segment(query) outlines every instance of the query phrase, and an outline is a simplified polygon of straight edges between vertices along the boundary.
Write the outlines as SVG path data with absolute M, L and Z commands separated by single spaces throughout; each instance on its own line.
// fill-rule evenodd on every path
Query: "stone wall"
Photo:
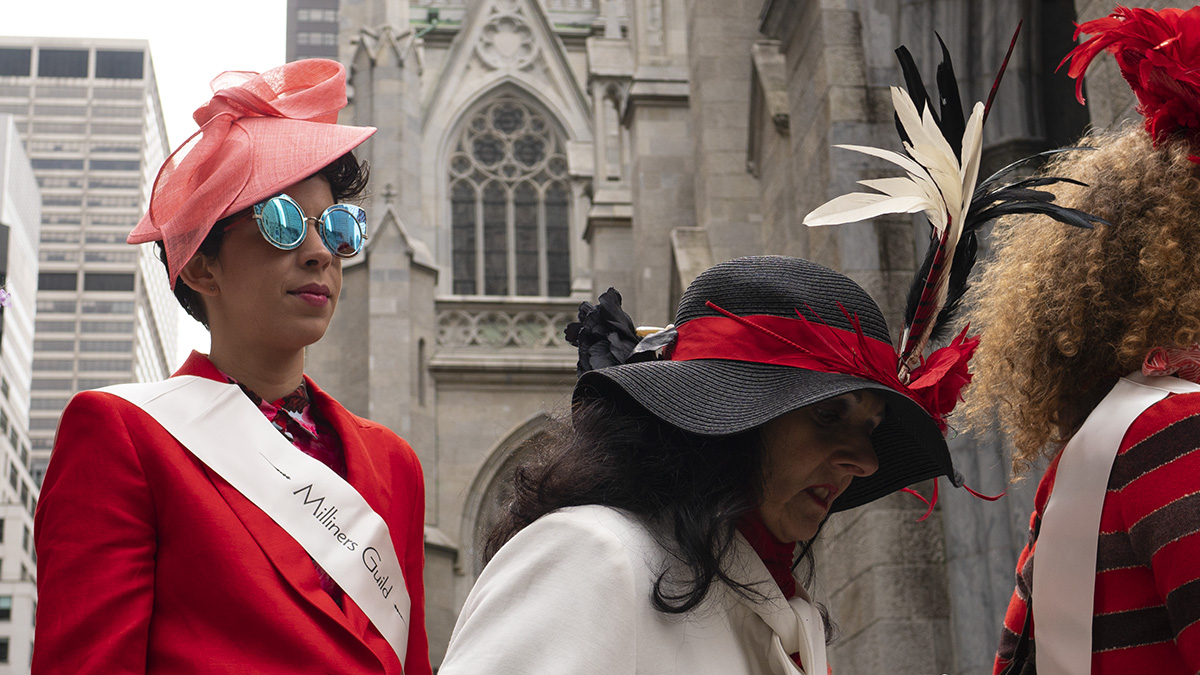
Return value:
M 751 47 L 761 36 L 757 30 L 757 15 L 760 8 L 754 2 L 730 2 L 726 0 L 689 0 L 687 22 L 687 55 L 690 90 L 691 125 L 694 161 L 695 226 L 708 229 L 713 262 L 763 252 L 763 243 L 759 236 L 762 225 L 761 193 L 757 181 L 746 169 L 746 157 L 752 68 Z
M 630 295 L 628 311 L 642 325 L 665 325 L 673 320 L 675 311 L 670 294 L 673 267 L 670 234 L 673 229 L 693 226 L 694 208 L 690 114 L 686 107 L 667 102 L 661 103 L 644 100 L 631 103 L 633 158 L 632 164 L 633 242 L 636 263 L 634 293 Z
M 808 228 L 800 225 L 801 215 L 796 213 L 794 191 L 797 178 L 793 173 L 793 166 L 785 59 L 776 40 L 758 40 L 751 48 L 753 67 L 751 86 L 747 156 L 747 171 L 757 179 L 761 194 L 762 224 L 760 239 L 762 252 L 808 258 Z M 807 176 L 801 175 L 798 180 L 806 180 Z
M 354 414 L 365 416 L 369 410 L 370 396 L 367 359 L 369 330 L 364 330 L 369 298 L 367 289 L 368 267 L 361 263 L 343 268 L 343 283 L 334 317 L 322 340 L 306 350 L 305 370 L 320 386 Z
M 897 492 L 870 505 L 832 516 L 821 533 L 817 560 L 815 593 L 820 601 L 826 602 L 837 630 L 828 655 L 834 672 L 864 674 L 921 674 L 954 672 L 946 567 L 946 554 L 941 537 L 941 513 L 936 511 L 929 519 L 919 523 L 926 506 L 911 496 Z
M 665 325 L 673 320 L 675 311 L 671 291 L 673 276 L 671 230 L 695 226 L 695 164 L 685 34 L 687 15 L 683 0 L 632 0 L 633 10 L 629 28 L 634 54 L 634 73 L 621 121 L 629 130 L 631 150 L 629 178 L 632 207 L 632 232 L 635 286 L 629 296 L 630 313 L 642 325 Z

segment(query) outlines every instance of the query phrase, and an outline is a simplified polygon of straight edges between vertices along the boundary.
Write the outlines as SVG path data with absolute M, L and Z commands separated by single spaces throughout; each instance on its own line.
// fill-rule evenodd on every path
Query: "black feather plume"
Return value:
M 905 81 L 905 87 L 919 112 L 929 111 L 938 127 L 960 161 L 962 160 L 962 140 L 966 126 L 966 120 L 950 54 L 940 36 L 935 33 L 942 52 L 942 60 L 937 69 L 936 81 L 938 89 L 939 105 L 935 107 L 912 55 L 904 45 L 895 50 Z M 899 119 L 899 115 L 894 115 L 896 128 L 902 141 L 906 143 L 912 143 Z
M 976 261 L 978 245 L 976 229 L 965 227 L 956 249 L 948 282 L 948 291 L 946 301 L 939 314 L 930 338 L 930 342 L 938 342 L 950 336 L 954 317 L 960 306 L 968 288 L 968 278 Z
M 947 337 L 968 288 L 969 277 L 977 258 L 979 228 L 1009 208 L 1018 213 L 1022 209 L 1043 208 L 1054 197 L 1048 193 L 1022 192 L 1026 186 L 1001 186 L 995 183 L 1017 165 L 1010 165 L 979 185 L 972 194 L 972 200 L 962 224 L 962 232 L 954 253 L 947 282 L 946 301 L 939 312 L 930 335 L 930 341 L 935 342 Z M 957 156 L 962 160 L 962 140 L 966 126 L 960 97 L 948 49 L 940 36 L 935 33 L 943 54 L 943 60 L 938 69 L 937 77 L 941 111 L 940 128 Z M 1023 24 L 1019 21 L 993 83 L 984 111 L 983 120 L 985 122 L 1016 44 Z M 1087 216 L 1074 209 L 1052 208 L 1054 218 L 1071 223 Z M 1039 198 L 1042 194 L 1049 195 L 1049 201 Z
M 942 340 L 962 302 L 979 248 L 980 228 L 995 217 L 1020 213 L 1043 214 L 1074 227 L 1089 228 L 1106 221 L 1076 209 L 1054 204 L 1054 194 L 1045 188 L 1059 183 L 1078 184 L 1075 180 L 1056 177 L 1008 179 L 1012 172 L 1028 160 L 1011 164 L 982 182 L 977 181 L 983 136 L 981 132 L 1020 34 L 1018 24 L 985 103 L 975 103 L 970 120 L 966 118 L 949 51 L 941 37 L 937 35 L 942 57 L 936 76 L 938 102 L 935 106 L 911 53 L 903 45 L 895 51 L 905 82 L 906 92 L 894 94 L 897 132 L 906 146 L 914 146 L 912 138 L 919 139 L 921 159 L 898 157 L 895 153 L 852 146 L 844 147 L 881 158 L 910 170 L 907 177 L 868 185 L 882 194 L 856 193 L 832 200 L 804 217 L 807 225 L 825 225 L 862 220 L 864 215 L 911 211 L 914 198 L 933 223 L 929 247 L 907 292 L 901 343 L 899 375 L 905 382 L 930 340 Z M 935 123 L 946 145 L 928 139 L 924 121 L 912 119 L 910 101 L 918 116 Z M 957 168 L 963 194 L 955 192 L 951 170 Z M 931 197 L 936 189 L 942 198 Z M 909 159 L 921 167 L 914 170 Z
M 1036 157 L 1042 157 L 1059 151 L 1051 151 L 1010 164 L 977 185 L 962 226 L 962 231 L 949 264 L 945 302 L 938 313 L 929 337 L 930 341 L 937 342 L 947 337 L 968 288 L 969 277 L 977 258 L 979 229 L 995 217 L 1019 213 L 1040 213 L 1072 226 L 1089 228 L 1104 221 L 1079 210 L 1055 205 L 1053 194 L 1036 188 L 1062 182 L 1079 183 L 1070 179 L 1049 177 L 1027 178 L 1009 183 L 1004 180 L 1016 168 Z M 937 68 L 938 104 L 936 113 L 914 60 L 905 47 L 896 50 L 909 94 L 920 111 L 929 108 L 943 136 L 962 162 L 962 142 L 966 128 L 966 121 L 949 51 L 940 35 L 935 33 L 942 53 L 942 61 Z M 930 271 L 935 264 L 940 244 L 935 233 L 917 275 L 908 292 L 904 317 L 906 326 L 911 325 L 920 304 Z M 985 121 L 1022 29 L 1019 22 L 990 91 L 984 114 Z M 905 133 L 897 115 L 897 127 L 904 142 L 910 142 Z
M 990 184 L 998 182 L 1002 178 L 1012 172 L 1017 168 L 1023 165 L 1039 161 L 1044 158 L 1057 154 L 1074 151 L 1094 151 L 1095 148 L 1088 146 L 1071 146 L 1048 150 L 1016 160 L 997 171 L 987 178 L 979 183 L 973 196 Z
M 1017 27 L 1011 39 L 1006 55 L 1003 60 L 995 78 L 986 103 L 983 116 L 984 124 L 988 117 L 1002 78 L 1005 72 L 1014 49 L 1024 21 L 1019 19 Z
M 969 287 L 968 279 L 977 257 L 979 230 L 990 221 L 1001 216 L 1017 214 L 1042 214 L 1062 223 L 1081 228 L 1090 229 L 1096 224 L 1109 224 L 1106 220 L 1076 209 L 1054 204 L 1055 194 L 1033 188 L 1062 183 L 1086 186 L 1078 180 L 1056 177 L 1038 177 L 1025 179 L 1009 184 L 1001 183 L 996 176 L 1003 176 L 1003 170 L 979 186 L 974 193 L 951 268 L 946 301 L 938 316 L 930 341 L 936 343 L 948 337 L 953 319 Z M 932 259 L 933 245 L 926 259 L 926 266 Z M 909 303 L 913 302 L 913 293 L 910 288 Z
M 957 157 L 962 161 L 962 141 L 966 127 L 966 121 L 950 55 L 940 35 L 935 33 L 942 51 L 943 58 L 937 69 L 937 78 L 941 115 L 938 125 Z
M 941 37 L 935 33 L 942 52 L 942 60 L 937 69 L 938 106 L 934 106 L 911 53 L 903 45 L 895 50 L 905 79 L 906 90 L 920 112 L 928 110 L 959 162 L 963 162 L 962 151 L 963 138 L 966 130 L 966 119 L 950 53 Z M 966 222 L 955 248 L 946 282 L 947 293 L 945 302 L 935 317 L 929 339 L 935 342 L 945 337 L 966 288 L 966 280 L 975 261 L 977 249 L 977 236 Z M 905 328 L 912 326 L 927 290 L 928 280 L 944 243 L 932 232 L 930 243 L 923 261 L 907 292 L 904 319 Z M 895 123 L 903 143 L 911 143 L 897 113 Z
M 1041 214 L 1065 224 L 1090 230 L 1096 224 L 1111 225 L 1106 220 L 1076 209 L 1054 204 L 1055 195 L 1048 191 L 1033 189 L 1063 183 L 1086 187 L 1085 183 L 1070 178 L 1050 176 L 1037 176 L 1006 183 L 1003 179 L 1016 168 L 1035 159 L 1073 150 L 1093 150 L 1086 147 L 1073 147 L 1046 151 L 1010 164 L 980 183 L 973 193 L 964 228 L 974 231 L 987 222 L 998 217 L 1017 214 Z
M 941 37 L 937 35 L 942 52 L 942 60 L 938 67 L 936 79 L 940 104 L 935 107 L 909 49 L 902 45 L 895 50 L 905 81 L 905 88 L 920 113 L 929 112 L 959 161 L 962 162 L 962 142 L 966 127 L 966 122 L 951 57 Z M 933 232 L 924 260 L 907 292 L 904 320 L 905 327 L 912 326 L 927 289 L 927 282 L 942 244 Z M 948 283 L 947 307 L 956 292 L 954 285 L 959 274 L 952 267 L 964 263 L 973 265 L 975 245 L 973 237 L 967 239 L 965 230 L 959 244 L 971 249 L 969 258 L 956 247 Z M 935 339 L 944 332 L 943 319 L 952 316 L 943 308 L 937 315 L 931 337 Z M 894 114 L 895 125 L 903 143 L 912 143 L 904 128 L 898 114 Z
M 931 104 L 931 100 L 923 82 L 920 72 L 910 52 L 905 46 L 902 45 L 895 50 L 905 81 L 905 88 L 920 113 L 928 108 L 933 115 L 940 129 L 940 122 L 937 112 Z M 894 122 L 902 142 L 911 144 L 911 140 L 900 121 L 899 116 L 894 113 Z
M 1005 185 L 993 179 L 982 185 L 974 192 L 971 206 L 963 225 L 963 230 L 951 267 L 946 301 L 939 314 L 929 341 L 936 343 L 948 337 L 955 316 L 969 287 L 968 279 L 977 257 L 979 230 L 990 221 L 1001 216 L 1017 214 L 1042 214 L 1067 225 L 1090 229 L 1096 224 L 1110 224 L 1103 219 L 1079 210 L 1054 204 L 1055 194 L 1033 188 L 1059 183 L 1084 184 L 1072 179 L 1053 177 L 1035 177 Z M 933 245 L 926 259 L 926 265 L 932 259 Z M 909 303 L 913 302 L 913 292 L 910 288 Z
M 910 326 L 920 304 L 926 284 L 917 282 L 928 278 L 938 251 L 941 245 L 935 234 L 930 239 L 923 261 L 907 291 L 904 315 L 904 326 Z

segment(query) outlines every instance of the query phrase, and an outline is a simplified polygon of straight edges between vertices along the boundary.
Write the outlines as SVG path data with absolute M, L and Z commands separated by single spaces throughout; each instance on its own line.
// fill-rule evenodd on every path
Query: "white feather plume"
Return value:
M 977 181 L 982 145 L 983 102 L 976 103 L 967 122 L 962 144 L 963 164 L 959 162 L 949 142 L 943 136 L 929 107 L 919 114 L 908 92 L 898 87 L 891 87 L 893 102 L 899 120 L 910 140 L 904 144 L 908 156 L 882 149 L 853 145 L 835 146 L 884 159 L 903 168 L 907 176 L 857 181 L 860 185 L 879 191 L 875 193 L 855 192 L 838 197 L 811 211 L 803 221 L 808 227 L 856 222 L 887 214 L 925 212 L 939 239 L 949 224 L 950 230 L 947 255 L 952 255 Z
M 906 155 L 871 147 L 848 145 L 836 146 L 886 160 L 904 169 L 906 175 L 902 177 L 862 180 L 858 184 L 876 191 L 850 193 L 831 200 L 809 213 L 803 221 L 808 227 L 863 221 L 885 214 L 924 212 L 933 228 L 934 241 L 939 242 L 945 264 L 928 278 L 922 296 L 928 294 L 931 307 L 940 308 L 946 303 L 948 289 L 948 277 L 977 181 L 982 147 L 982 129 L 985 107 L 981 101 L 975 104 L 965 126 L 961 146 L 962 162 L 940 128 L 929 105 L 920 113 L 906 90 L 892 86 L 892 98 L 897 117 L 908 139 L 904 144 Z M 910 325 L 904 328 L 899 349 L 901 355 L 917 359 L 935 324 L 927 316 L 918 333 L 910 334 Z M 907 362 L 901 364 L 901 375 L 905 377 L 911 364 Z

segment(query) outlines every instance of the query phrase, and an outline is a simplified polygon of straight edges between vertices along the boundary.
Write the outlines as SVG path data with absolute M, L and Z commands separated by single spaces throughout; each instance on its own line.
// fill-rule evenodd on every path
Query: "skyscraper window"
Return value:
M 38 286 L 39 290 L 67 290 L 74 291 L 77 287 L 77 274 L 73 272 L 43 272 L 39 274 L 39 281 Z
M 31 72 L 31 49 L 27 48 L 0 48 L 0 76 L 29 76 Z
M 125 79 L 141 79 L 143 75 L 144 54 L 140 51 L 96 50 L 96 68 L 95 77 L 100 78 Z
M 91 170 L 102 171 L 141 171 L 141 165 L 139 160 L 102 160 L 92 159 L 90 164 Z
M 135 278 L 133 274 L 121 273 L 111 273 L 89 272 L 85 274 L 84 291 L 133 291 L 135 286 Z
M 42 49 L 39 52 L 38 71 L 39 77 L 77 77 L 82 78 L 87 77 L 88 63 L 88 51 L 76 49 Z

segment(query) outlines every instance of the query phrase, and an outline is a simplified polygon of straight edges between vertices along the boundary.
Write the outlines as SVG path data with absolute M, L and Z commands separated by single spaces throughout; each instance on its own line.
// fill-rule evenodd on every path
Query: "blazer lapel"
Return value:
M 368 451 L 369 440 L 363 436 L 368 430 L 350 413 L 320 388 L 306 375 L 305 380 L 309 391 L 310 402 L 318 416 L 331 426 L 341 442 L 347 469 L 346 479 L 377 513 L 386 518 L 385 505 L 391 502 L 391 492 L 392 487 Z
M 310 396 L 310 404 L 320 416 L 331 426 L 341 442 L 347 469 L 347 481 L 381 517 L 387 520 L 386 506 L 390 501 L 391 481 L 383 474 L 368 451 L 369 439 L 364 437 L 364 432 L 368 430 L 349 412 L 321 389 L 309 378 L 305 376 Z M 346 626 L 367 645 L 383 663 L 399 660 L 391 646 L 353 599 L 346 595 L 343 600 L 343 609 L 339 612 Z M 391 532 L 394 544 L 396 534 Z
M 266 514 L 220 476 L 206 466 L 204 470 L 225 501 L 278 572 L 299 594 L 337 622 L 345 624 L 346 619 L 342 611 L 322 587 L 311 557 L 295 540 Z
M 295 540 L 266 514 L 221 477 L 205 466 L 205 471 L 224 499 L 286 583 L 292 587 L 303 600 L 311 604 L 314 612 L 320 612 L 360 641 L 383 663 L 397 658 L 389 645 L 378 631 L 372 631 L 370 620 L 347 594 L 343 596 L 341 608 L 322 587 L 312 558 Z M 331 640 L 343 640 L 330 636 Z

